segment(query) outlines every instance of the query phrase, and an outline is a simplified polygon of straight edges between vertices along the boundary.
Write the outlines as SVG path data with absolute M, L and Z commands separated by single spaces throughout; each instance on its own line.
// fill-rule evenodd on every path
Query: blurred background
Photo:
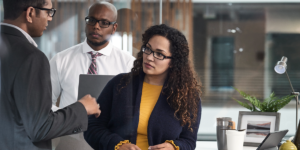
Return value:
M 238 92 L 232 88 L 235 87 L 262 100 L 268 97 L 273 91 L 279 97 L 289 95 L 291 91 L 287 77 L 283 75 L 276 74 L 273 68 L 283 55 L 288 58 L 288 72 L 295 90 L 300 92 L 300 0 L 233 0 L 229 1 L 223 0 L 108 0 L 118 8 L 118 28 L 116 34 L 112 37 L 112 42 L 123 50 L 135 56 L 140 49 L 142 41 L 142 33 L 150 26 L 163 23 L 180 30 L 186 37 L 189 43 L 191 58 L 199 78 L 203 84 L 202 103 L 203 108 L 202 119 L 198 133 L 198 140 L 216 140 L 216 117 L 230 117 L 237 122 L 239 111 L 248 111 L 231 98 L 242 99 Z M 39 47 L 46 55 L 50 59 L 57 53 L 84 41 L 86 36 L 84 31 L 85 27 L 84 19 L 87 15 L 88 9 L 96 0 L 53 0 L 53 7 L 57 9 L 56 14 L 42 37 L 34 39 Z M 292 101 L 278 112 L 281 112 L 280 130 L 289 129 L 288 136 L 293 136 L 295 132 L 295 100 Z M 3 21 L 3 11 L 2 0 L 0 0 L 0 21 Z

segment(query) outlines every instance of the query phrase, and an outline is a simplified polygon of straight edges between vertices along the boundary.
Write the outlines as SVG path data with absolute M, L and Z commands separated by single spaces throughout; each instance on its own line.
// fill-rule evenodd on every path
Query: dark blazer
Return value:
M 52 103 L 51 96 L 52 94 L 50 76 L 50 66 L 47 58 L 41 51 L 31 44 L 29 42 L 25 36 L 18 30 L 9 26 L 1 25 L 0 45 L 1 55 L 1 88 L 0 111 L 0 127 L 1 131 L 0 136 L 0 150 L 51 150 L 51 139 L 57 137 L 64 135 L 81 132 L 87 129 L 87 121 L 88 123 L 87 113 L 83 105 L 78 102 L 54 113 L 51 109 Z
M 124 87 L 124 82 L 121 82 L 124 74 L 117 75 L 105 87 L 97 100 L 101 107 L 101 115 L 98 119 L 90 115 L 89 119 L 88 130 L 84 134 L 86 141 L 96 150 L 113 150 L 115 146 L 121 141 L 128 140 L 132 143 L 136 144 L 137 132 L 139 117 L 140 105 L 144 76 L 144 72 L 138 76 L 132 78 L 128 85 Z M 180 147 L 181 150 L 194 150 L 196 146 L 197 134 L 201 117 L 201 105 L 199 102 L 199 110 L 196 124 L 193 127 L 194 131 L 192 133 L 186 126 L 182 127 L 179 120 L 174 117 L 174 110 L 169 105 L 166 100 L 167 96 L 163 94 L 160 94 L 159 98 L 150 116 L 148 124 L 148 141 L 150 146 L 151 146 L 163 143 L 167 140 L 173 140 L 176 145 Z M 125 88 L 120 90 L 120 86 Z

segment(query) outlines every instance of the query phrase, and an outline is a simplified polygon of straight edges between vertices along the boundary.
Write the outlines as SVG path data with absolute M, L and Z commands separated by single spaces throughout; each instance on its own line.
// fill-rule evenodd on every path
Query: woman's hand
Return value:
M 161 144 L 160 144 L 152 146 L 149 147 L 149 150 L 175 150 L 174 146 L 172 144 L 168 143 L 163 143 Z
M 119 148 L 119 150 L 142 150 L 137 146 L 136 145 L 129 143 L 128 143 L 121 145 Z

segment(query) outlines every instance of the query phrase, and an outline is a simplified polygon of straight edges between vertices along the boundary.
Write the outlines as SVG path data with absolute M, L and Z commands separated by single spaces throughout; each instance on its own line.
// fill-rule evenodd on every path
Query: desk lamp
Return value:
M 298 100 L 299 92 L 295 92 L 290 80 L 290 79 L 286 70 L 287 70 L 287 65 L 286 63 L 288 59 L 286 58 L 288 57 L 283 56 L 280 61 L 279 60 L 274 68 L 275 72 L 279 74 L 284 74 L 285 72 L 287 77 L 292 90 L 292 93 L 290 94 L 295 95 L 296 101 L 296 130 L 297 132 L 298 120 Z

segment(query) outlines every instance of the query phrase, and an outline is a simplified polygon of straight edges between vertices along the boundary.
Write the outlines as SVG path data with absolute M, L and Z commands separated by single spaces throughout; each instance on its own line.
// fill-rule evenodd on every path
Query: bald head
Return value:
M 117 11 L 114 5 L 111 4 L 107 2 L 97 2 L 90 7 L 89 12 L 87 18 L 89 18 L 89 20 L 93 20 L 97 22 L 98 23 L 92 24 L 86 24 L 85 33 L 86 31 L 87 41 L 88 45 L 93 49 L 97 51 L 107 46 L 111 37 L 115 32 L 117 28 L 118 24 L 116 23 L 117 17 Z
M 112 4 L 108 2 L 103 1 L 101 2 L 97 2 L 92 5 L 89 9 L 89 14 L 94 11 L 98 9 L 104 9 L 102 8 L 109 9 L 112 13 L 112 18 L 110 18 L 114 21 L 118 20 L 117 19 L 117 11 L 116 7 Z

